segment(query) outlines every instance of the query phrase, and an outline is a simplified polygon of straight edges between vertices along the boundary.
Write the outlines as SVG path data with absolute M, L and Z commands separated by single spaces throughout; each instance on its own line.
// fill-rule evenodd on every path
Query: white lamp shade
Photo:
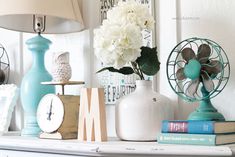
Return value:
M 80 12 L 79 5 L 77 0 L 0 0 L 0 27 L 12 30 L 20 31 L 25 32 L 31 32 L 31 33 L 35 32 L 33 28 L 33 15 L 42 15 L 46 16 L 45 30 L 43 33 L 55 34 L 60 33 L 67 33 L 79 31 L 84 28 L 82 17 Z

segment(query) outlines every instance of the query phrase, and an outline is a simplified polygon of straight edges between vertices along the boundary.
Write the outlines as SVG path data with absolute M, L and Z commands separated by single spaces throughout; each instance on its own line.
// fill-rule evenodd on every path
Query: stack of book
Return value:
M 164 120 L 162 123 L 162 132 L 158 137 L 158 143 L 171 144 L 182 144 L 203 145 L 218 145 L 235 143 L 235 121 L 222 121 L 224 122 L 218 121 L 180 121 L 176 120 L 174 121 L 170 121 Z

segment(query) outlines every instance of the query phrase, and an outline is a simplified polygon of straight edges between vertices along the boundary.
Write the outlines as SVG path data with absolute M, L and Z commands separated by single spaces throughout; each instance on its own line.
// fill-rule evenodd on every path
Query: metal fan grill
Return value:
M 8 83 L 10 71 L 10 64 L 8 55 L 4 47 L 0 44 L 0 85 L 3 84 L 4 84 Z
M 171 87 L 175 93 L 185 100 L 193 102 L 200 101 L 200 105 L 194 112 L 189 115 L 189 120 L 225 120 L 222 114 L 218 113 L 211 103 L 210 99 L 216 96 L 223 90 L 227 83 L 230 75 L 230 67 L 228 58 L 223 48 L 213 41 L 208 39 L 196 38 L 191 38 L 183 41 L 178 44 L 171 52 L 168 58 L 167 63 L 167 75 L 168 81 Z

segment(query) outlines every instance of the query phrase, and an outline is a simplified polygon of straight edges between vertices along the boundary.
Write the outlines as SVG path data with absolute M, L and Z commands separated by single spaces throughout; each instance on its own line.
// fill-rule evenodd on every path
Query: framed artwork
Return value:
M 105 103 L 108 104 L 115 104 L 115 103 L 119 98 L 132 92 L 135 90 L 135 82 L 137 78 L 139 77 L 134 74 L 130 75 L 124 75 L 117 73 L 113 73 L 106 71 L 104 71 L 98 75 L 98 82 L 104 87 L 105 91 Z M 100 15 L 101 23 L 107 16 L 107 11 L 113 7 L 117 4 L 119 0 L 100 0 Z M 147 30 L 143 30 L 142 34 L 143 36 L 143 46 L 145 46 L 154 47 L 155 39 L 154 32 Z M 147 4 L 151 14 L 155 17 L 154 6 L 155 0 L 135 0 L 140 3 L 145 4 Z M 150 77 L 148 79 L 152 80 L 154 78 Z M 122 0 L 125 1 L 127 0 Z
M 9 127 L 12 115 L 12 113 L 16 104 L 19 94 L 19 90 L 17 86 L 13 84 L 8 84 L 4 85 L 0 85 L 0 135 L 7 132 Z
M 101 22 L 101 24 L 103 20 L 107 18 L 107 11 L 113 7 L 118 3 L 118 0 L 100 0 L 100 13 L 101 17 L 100 15 Z

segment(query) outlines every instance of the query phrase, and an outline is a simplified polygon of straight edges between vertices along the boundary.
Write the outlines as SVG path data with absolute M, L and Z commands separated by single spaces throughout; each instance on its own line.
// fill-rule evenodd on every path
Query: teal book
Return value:
M 211 146 L 227 144 L 235 143 L 235 134 L 194 134 L 176 133 L 162 133 L 157 137 L 158 143 L 167 144 L 177 144 L 194 145 L 204 145 Z
M 205 134 L 218 134 L 231 133 L 235 133 L 235 121 L 203 121 L 193 120 L 189 121 L 185 120 L 186 121 L 176 120 L 171 121 L 165 120 L 163 121 L 162 122 L 162 132 L 165 133 L 178 133 Z

